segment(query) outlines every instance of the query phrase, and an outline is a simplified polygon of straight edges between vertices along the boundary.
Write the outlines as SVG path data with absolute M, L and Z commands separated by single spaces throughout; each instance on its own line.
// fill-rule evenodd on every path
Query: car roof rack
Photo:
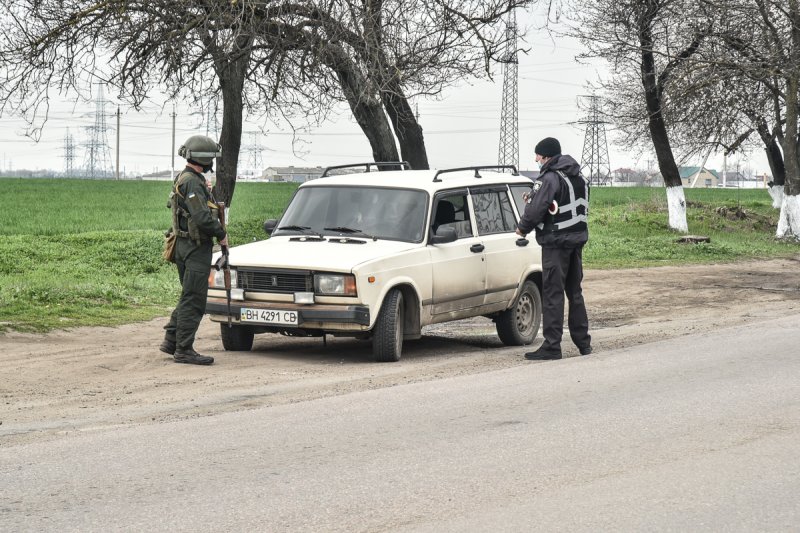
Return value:
M 332 166 L 326 167 L 320 177 L 321 178 L 328 176 L 329 171 L 347 168 L 352 168 L 364 166 L 367 173 L 370 172 L 370 166 L 374 166 L 378 168 L 385 166 L 401 166 L 401 169 L 406 170 L 411 170 L 411 165 L 405 161 L 393 161 L 391 162 L 372 162 Z
M 488 165 L 486 166 L 477 166 L 453 168 L 440 170 L 436 173 L 433 179 L 433 182 L 439 182 L 443 181 L 438 177 L 442 174 L 468 170 L 474 170 L 475 174 L 474 175 L 475 178 L 481 178 L 479 171 L 486 169 L 508 169 L 512 170 L 512 175 L 518 176 L 519 174 L 515 165 Z

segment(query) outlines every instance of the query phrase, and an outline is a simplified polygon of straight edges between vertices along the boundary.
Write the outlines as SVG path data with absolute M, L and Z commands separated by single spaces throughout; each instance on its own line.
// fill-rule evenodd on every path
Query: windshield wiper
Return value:
M 340 232 L 341 233 L 362 233 L 362 230 L 358 229 L 350 228 L 348 227 L 338 226 L 336 227 L 327 227 L 323 228 L 323 230 Z
M 340 233 L 355 234 L 369 238 L 376 242 L 378 236 L 370 235 L 365 233 L 360 229 L 349 228 L 349 227 L 338 226 L 336 227 L 326 227 L 322 230 L 331 231 L 335 231 Z
M 323 235 L 318 232 L 310 227 L 306 226 L 294 225 L 284 225 L 286 226 L 281 226 L 277 228 L 277 230 L 298 231 L 309 234 L 313 234 L 321 239 L 324 239 Z

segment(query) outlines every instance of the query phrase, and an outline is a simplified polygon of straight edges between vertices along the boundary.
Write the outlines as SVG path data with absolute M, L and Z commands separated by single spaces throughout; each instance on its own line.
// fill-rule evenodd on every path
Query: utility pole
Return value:
M 516 11 L 512 10 L 509 14 L 506 30 L 506 53 L 502 60 L 504 69 L 503 92 L 501 112 L 500 137 L 498 155 L 498 165 L 513 165 L 519 170 L 519 138 L 518 115 L 518 72 Z
M 118 105 L 116 116 L 116 124 L 117 128 L 116 133 L 116 179 L 119 180 L 120 178 L 120 109 Z
M 175 135 L 176 125 L 176 114 L 175 107 L 173 107 L 173 111 L 171 115 L 172 119 L 172 140 L 171 147 L 172 145 L 171 154 L 171 176 L 173 183 L 175 179 L 175 165 L 174 161 L 175 157 L 175 141 L 176 133 Z
M 578 122 L 587 125 L 581 162 L 581 171 L 591 184 L 602 185 L 608 184 L 611 172 L 605 128 L 606 121 L 600 119 L 599 97 L 592 95 L 582 95 L 590 102 L 586 117 Z

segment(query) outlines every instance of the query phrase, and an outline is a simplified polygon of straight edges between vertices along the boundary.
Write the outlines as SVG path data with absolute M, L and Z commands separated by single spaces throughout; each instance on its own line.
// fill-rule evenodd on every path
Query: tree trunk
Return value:
M 785 193 L 776 234 L 777 237 L 791 237 L 800 241 L 800 150 L 798 150 L 798 112 L 800 108 L 798 104 L 798 91 L 800 87 L 800 65 L 796 62 L 800 56 L 800 11 L 797 0 L 789 0 L 788 5 L 789 18 L 792 25 L 790 50 L 793 61 L 786 71 L 786 93 L 785 104 L 786 122 L 785 135 L 783 141 L 783 151 L 786 168 Z
M 219 142 L 222 147 L 222 156 L 217 159 L 217 181 L 214 191 L 215 196 L 218 201 L 225 202 L 226 206 L 231 205 L 236 183 L 243 125 L 243 113 L 244 109 L 243 96 L 244 84 L 250 57 L 248 52 L 232 61 L 221 60 L 215 62 L 215 70 L 219 79 L 223 100 L 223 116 Z
M 335 45 L 328 45 L 325 49 L 325 62 L 336 74 L 346 99 L 357 122 L 367 138 L 372 149 L 374 161 L 399 161 L 397 149 L 387 118 L 376 92 L 341 48 Z
M 666 186 L 669 215 L 669 227 L 687 234 L 688 228 L 686 213 L 686 202 L 678 168 L 672 151 L 661 107 L 662 101 L 662 91 L 658 83 L 654 56 L 652 51 L 653 43 L 648 21 L 643 19 L 640 30 L 641 54 L 642 58 L 641 73 L 649 119 L 648 126 L 662 177 Z
M 756 119 L 758 134 L 764 143 L 764 152 L 766 153 L 770 171 L 772 174 L 772 181 L 769 182 L 769 189 L 767 190 L 772 198 L 772 207 L 779 209 L 783 204 L 783 187 L 786 180 L 786 166 L 783 162 L 783 154 L 780 146 L 770 131 L 766 122 L 762 119 Z
M 419 124 L 399 84 L 393 81 L 387 89 L 381 92 L 383 105 L 392 123 L 394 131 L 399 143 L 402 159 L 410 164 L 412 169 L 418 170 L 429 169 L 428 161 L 422 128 Z

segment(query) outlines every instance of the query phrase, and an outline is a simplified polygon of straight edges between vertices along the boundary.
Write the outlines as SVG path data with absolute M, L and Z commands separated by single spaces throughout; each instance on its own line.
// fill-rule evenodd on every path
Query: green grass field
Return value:
M 0 189 L 7 201 L 0 214 L 0 330 L 38 331 L 82 325 L 112 325 L 167 315 L 176 302 L 179 291 L 176 269 L 160 258 L 163 231 L 170 226 L 170 213 L 166 206 L 170 182 L 28 179 L 0 178 Z M 765 190 L 686 190 L 690 233 L 711 236 L 711 243 L 691 245 L 675 243 L 678 235 L 667 228 L 666 198 L 663 188 L 593 188 L 590 218 L 590 241 L 585 250 L 586 269 L 732 261 L 743 258 L 784 256 L 800 253 L 798 243 L 777 241 L 774 237 L 777 215 Z M 279 216 L 297 185 L 269 183 L 238 183 L 230 216 L 230 241 L 234 245 L 264 238 L 263 220 Z M 732 215 L 737 207 L 745 211 L 738 217 Z
M 171 224 L 171 215 L 165 204 L 172 185 L 168 182 L 27 179 L 0 179 L 0 188 L 7 199 L 6 207 L 0 213 L 0 330 L 41 331 L 78 325 L 115 325 L 168 314 L 176 303 L 180 288 L 175 267 L 161 260 L 163 233 Z M 239 183 L 236 188 L 235 199 L 230 211 L 230 240 L 233 245 L 266 237 L 262 228 L 264 220 L 280 214 L 296 188 L 293 184 Z

